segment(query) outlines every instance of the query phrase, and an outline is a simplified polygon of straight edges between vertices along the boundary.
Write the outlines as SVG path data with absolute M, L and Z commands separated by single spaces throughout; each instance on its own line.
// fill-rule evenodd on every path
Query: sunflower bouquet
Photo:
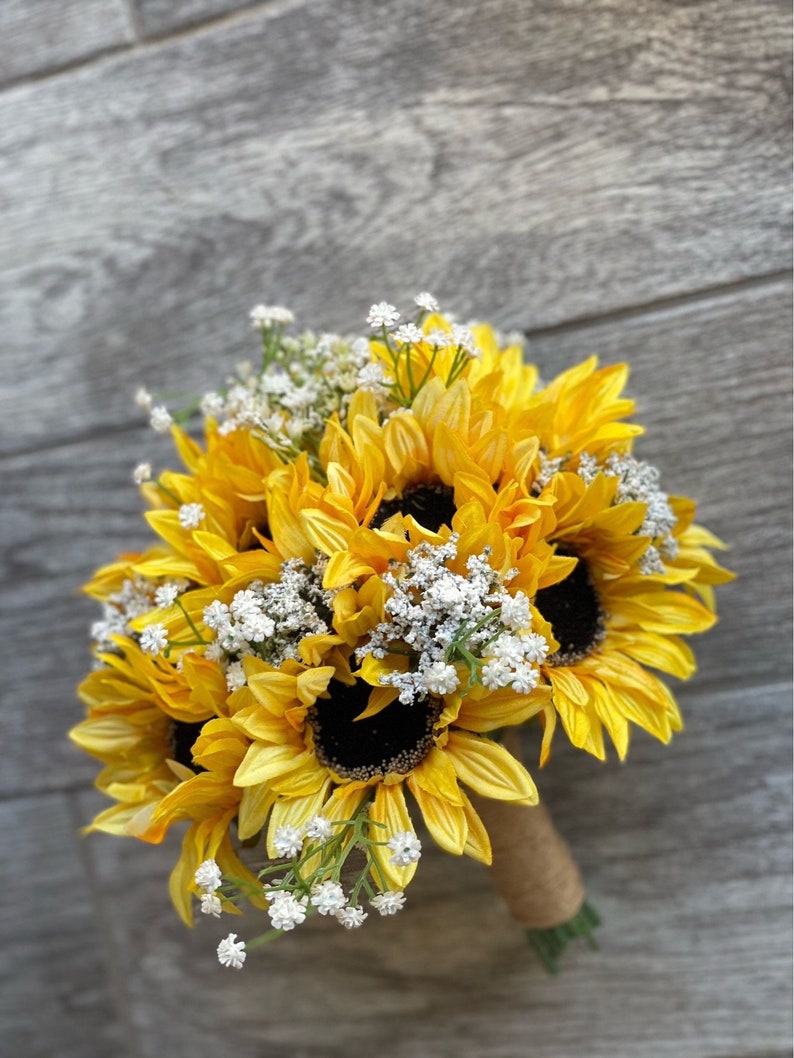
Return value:
M 154 473 L 148 463 L 134 468 L 156 543 L 101 568 L 85 588 L 104 611 L 91 630 L 96 662 L 79 689 L 87 717 L 70 732 L 74 743 L 103 762 L 96 786 L 114 801 L 87 828 L 156 843 L 181 823 L 182 851 L 169 881 L 173 904 L 189 925 L 196 905 L 208 916 L 238 914 L 245 903 L 269 918 L 269 930 L 245 942 L 232 932 L 217 946 L 220 963 L 239 969 L 254 945 L 293 929 L 314 912 L 356 929 L 372 913 L 398 913 L 422 852 L 416 819 L 443 850 L 492 865 L 494 882 L 550 967 L 570 936 L 588 935 L 596 923 L 575 865 L 545 813 L 514 736 L 523 724 L 541 725 L 541 766 L 560 730 L 573 745 L 603 760 L 606 737 L 625 758 L 632 724 L 665 742 L 682 726 L 674 695 L 653 670 L 687 679 L 696 666 L 684 636 L 707 630 L 715 621 L 713 587 L 731 577 L 711 556 L 721 541 L 694 523 L 695 503 L 663 492 L 656 469 L 631 454 L 641 426 L 624 421 L 635 405 L 623 395 L 627 366 L 599 367 L 594 357 L 542 385 L 517 336 L 503 337 L 486 324 L 458 325 L 424 292 L 409 323 L 387 302 L 371 306 L 368 338 L 291 332 L 292 314 L 281 307 L 256 306 L 250 317 L 261 338 L 261 364 L 241 364 L 225 386 L 176 413 L 139 391 L 156 432 L 170 433 L 185 470 Z M 202 441 L 186 426 L 203 416 Z

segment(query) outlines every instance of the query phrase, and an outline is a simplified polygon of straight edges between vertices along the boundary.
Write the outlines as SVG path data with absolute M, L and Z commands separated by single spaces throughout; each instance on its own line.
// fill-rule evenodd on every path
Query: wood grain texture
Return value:
M 789 267 L 790 253 L 788 50 L 789 13 L 779 2 L 670 4 L 637 0 L 552 4 L 494 0 L 475 5 L 396 0 L 376 5 L 322 1 L 253 10 L 249 15 L 0 96 L 0 329 L 3 334 L 2 445 L 6 451 L 129 420 L 128 395 L 140 377 L 160 378 L 165 389 L 181 388 L 188 373 L 198 386 L 215 380 L 220 357 L 236 358 L 248 347 L 245 312 L 256 301 L 287 302 L 306 326 L 359 329 L 372 300 L 405 301 L 423 287 L 464 311 L 534 328 Z
M 166 905 L 165 885 L 175 850 L 95 837 L 88 840 L 129 988 L 132 1014 L 144 1058 L 167 1052 L 175 1058 L 205 1058 L 221 1050 L 243 1058 L 337 1058 L 359 1051 L 403 1058 L 465 1056 L 572 1058 L 666 1058 L 785 1054 L 790 1041 L 790 931 L 789 687 L 759 688 L 750 709 L 743 692 L 686 695 L 687 734 L 668 749 L 638 738 L 627 765 L 601 765 L 572 750 L 561 750 L 540 778 L 541 790 L 583 866 L 590 896 L 605 919 L 597 953 L 580 944 L 567 950 L 563 975 L 551 979 L 524 946 L 522 935 L 490 889 L 486 870 L 471 861 L 447 856 L 428 841 L 403 914 L 395 919 L 372 919 L 352 935 L 317 917 L 269 947 L 251 954 L 242 973 L 221 970 L 213 948 L 229 929 L 249 939 L 258 929 L 255 915 L 220 923 L 203 920 L 189 933 Z M 97 808 L 92 795 L 83 802 L 87 816 Z
M 171 32 L 195 26 L 207 20 L 235 12 L 248 7 L 256 6 L 256 0 L 131 0 L 136 10 L 138 23 L 145 38 L 155 38 L 164 36 Z
M 33 75 L 48 73 L 103 52 L 130 44 L 134 37 L 124 0 L 42 0 L 4 0 L 0 7 L 0 85 Z
M 0 805 L 0 842 L 9 870 L 5 870 L 0 918 L 0 1039 L 4 1055 L 36 1058 L 106 1058 L 110 1055 L 126 1058 L 124 1031 L 113 997 L 91 887 L 76 846 L 77 817 L 64 796 L 24 797 Z
M 639 399 L 648 433 L 638 444 L 639 454 L 660 465 L 667 488 L 698 496 L 702 521 L 732 544 L 727 560 L 741 578 L 719 591 L 721 622 L 712 632 L 693 641 L 701 667 L 696 684 L 750 685 L 790 677 L 790 480 L 783 474 L 779 455 L 790 448 L 790 365 L 783 352 L 790 338 L 789 294 L 786 284 L 776 284 L 614 321 L 536 338 L 529 347 L 547 376 L 595 351 L 606 361 L 628 357 L 634 366 L 632 391 Z M 4 706 L 0 713 L 0 738 L 12 743 L 24 739 L 37 766 L 19 756 L 7 762 L 0 789 L 55 789 L 91 778 L 94 764 L 63 741 L 62 734 L 81 717 L 73 689 L 88 667 L 86 631 L 97 611 L 76 593 L 96 565 L 113 560 L 119 552 L 145 546 L 150 539 L 129 473 L 136 463 L 147 458 L 156 468 L 178 466 L 169 439 L 158 438 L 144 428 L 4 459 L 0 525 L 2 537 L 3 621 L 9 631 L 0 638 Z M 17 645 L 36 637 L 43 612 L 57 632 L 45 653 L 20 652 Z

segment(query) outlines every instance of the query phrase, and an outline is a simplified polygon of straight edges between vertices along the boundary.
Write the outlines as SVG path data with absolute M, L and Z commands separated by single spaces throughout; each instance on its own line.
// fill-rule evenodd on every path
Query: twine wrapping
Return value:
M 505 901 L 513 917 L 528 929 L 548 929 L 569 922 L 581 911 L 585 900 L 585 889 L 578 867 L 564 841 L 556 829 L 544 805 L 527 806 L 475 796 L 471 799 L 490 836 L 493 858 L 490 870 L 493 884 Z M 511 738 L 507 747 L 520 760 L 520 742 Z
M 491 841 L 493 858 L 490 870 L 493 883 L 517 921 L 529 929 L 545 929 L 560 925 L 574 918 L 584 904 L 585 890 L 579 870 L 567 846 L 555 828 L 544 806 L 518 806 L 510 803 L 477 797 L 475 807 L 487 830 Z

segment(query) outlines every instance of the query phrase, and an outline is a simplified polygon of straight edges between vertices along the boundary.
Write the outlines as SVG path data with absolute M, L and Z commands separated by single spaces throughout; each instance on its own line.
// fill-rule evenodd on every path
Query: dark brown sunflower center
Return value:
M 540 590 L 536 595 L 535 604 L 540 613 L 551 625 L 553 633 L 560 645 L 559 650 L 548 658 L 548 663 L 554 665 L 570 665 L 586 657 L 603 640 L 606 633 L 605 615 L 600 598 L 586 562 L 580 556 L 576 565 L 570 574 L 561 582 Z M 556 554 L 577 558 L 572 551 L 559 548 Z
M 423 760 L 433 746 L 433 727 L 440 714 L 442 703 L 432 697 L 407 705 L 395 701 L 371 718 L 355 721 L 368 704 L 371 687 L 360 679 L 352 687 L 332 679 L 329 686 L 330 698 L 318 700 L 308 712 L 307 719 L 313 732 L 316 756 L 319 762 L 343 777 L 365 781 L 375 776 L 395 772 L 406 775 Z
M 410 515 L 427 530 L 437 532 L 443 524 L 450 525 L 456 510 L 454 502 L 454 491 L 451 487 L 441 484 L 426 484 L 406 488 L 401 497 L 385 501 L 381 504 L 372 521 L 372 528 L 380 528 L 387 519 L 400 512 L 404 517 Z
M 206 771 L 203 767 L 194 763 L 192 749 L 203 727 L 203 722 L 192 723 L 175 720 L 171 720 L 169 730 L 169 740 L 172 759 L 183 765 L 196 771 Z

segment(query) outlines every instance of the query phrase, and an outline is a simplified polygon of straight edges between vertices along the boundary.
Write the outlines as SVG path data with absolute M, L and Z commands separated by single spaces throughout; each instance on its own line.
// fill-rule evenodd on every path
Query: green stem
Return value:
M 205 645 L 206 641 L 204 640 L 180 599 L 176 598 L 175 603 L 183 614 L 191 630 L 197 638 L 199 644 Z
M 272 941 L 284 935 L 283 930 L 272 929 L 246 942 L 246 950 L 249 951 Z
M 592 931 L 601 924 L 601 919 L 593 907 L 585 901 L 576 915 L 568 921 L 558 926 L 547 929 L 531 929 L 526 931 L 527 940 L 534 949 L 549 972 L 555 975 L 561 971 L 558 960 L 570 941 L 577 938 L 584 938 L 591 949 L 597 949 L 598 945 Z
M 163 485 L 159 479 L 155 479 L 153 482 L 158 489 L 160 491 L 180 507 L 181 505 L 181 500 L 176 494 Z
M 417 388 L 417 393 L 421 390 L 427 381 L 432 371 L 437 355 L 439 347 L 435 343 L 433 347 L 433 352 L 428 364 L 428 366 Z

